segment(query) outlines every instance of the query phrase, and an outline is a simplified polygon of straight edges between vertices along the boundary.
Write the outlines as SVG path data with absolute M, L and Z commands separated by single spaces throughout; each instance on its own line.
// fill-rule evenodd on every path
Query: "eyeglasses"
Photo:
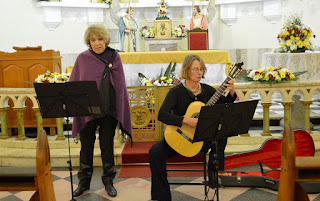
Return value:
M 203 68 L 199 68 L 201 69 L 195 68 L 190 70 L 193 72 L 200 72 L 198 71 L 203 72 L 206 70 Z

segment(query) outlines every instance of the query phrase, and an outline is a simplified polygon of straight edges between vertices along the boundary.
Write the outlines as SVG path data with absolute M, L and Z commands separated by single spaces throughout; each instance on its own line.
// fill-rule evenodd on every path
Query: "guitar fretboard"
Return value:
M 225 91 L 226 87 L 225 85 L 224 87 L 224 83 L 229 83 L 227 82 L 231 80 L 232 79 L 228 76 L 216 91 L 214 94 L 206 104 L 206 106 L 210 106 L 214 105 L 223 93 Z

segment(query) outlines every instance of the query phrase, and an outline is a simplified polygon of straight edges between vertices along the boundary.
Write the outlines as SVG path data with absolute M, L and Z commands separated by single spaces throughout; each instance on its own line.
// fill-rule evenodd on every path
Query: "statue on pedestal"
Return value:
M 124 17 L 119 17 L 118 14 L 121 9 L 121 8 L 120 4 L 118 0 L 113 0 L 113 3 L 111 4 L 110 17 L 113 22 L 118 26 L 119 26 L 120 38 L 122 51 L 129 52 L 137 51 L 136 50 L 136 38 L 135 34 L 138 29 L 137 23 L 136 22 L 132 16 L 134 12 L 134 8 L 129 5 L 129 6 L 126 12 L 127 13 Z
M 201 30 L 207 30 L 208 28 L 208 24 L 214 17 L 216 13 L 215 6 L 215 2 L 214 0 L 210 0 L 207 10 L 208 14 L 206 17 L 204 14 L 201 14 L 201 10 L 199 6 L 198 5 L 194 5 L 193 8 L 193 15 L 190 21 L 190 30 L 200 29 Z
M 134 12 L 134 8 L 130 7 L 129 7 L 126 12 L 128 14 L 120 18 L 119 25 L 119 29 L 121 42 L 122 50 L 126 52 L 132 52 L 136 51 L 136 38 L 135 34 L 138 28 L 137 24 L 133 17 L 132 16 Z

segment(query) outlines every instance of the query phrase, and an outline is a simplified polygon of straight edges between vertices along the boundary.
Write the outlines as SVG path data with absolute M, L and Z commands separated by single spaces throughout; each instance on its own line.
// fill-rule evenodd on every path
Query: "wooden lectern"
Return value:
M 192 30 L 188 31 L 188 49 L 191 50 L 208 50 L 208 30 L 194 29 L 196 30 Z
M 33 85 L 24 81 L 29 81 L 34 82 L 38 75 L 44 74 L 48 71 L 61 73 L 61 59 L 60 52 L 51 50 L 42 51 L 40 46 L 36 47 L 27 47 L 23 48 L 17 47 L 12 47 L 17 51 L 13 53 L 0 52 L 0 87 L 13 88 L 29 88 L 33 87 Z M 26 99 L 26 110 L 24 113 L 24 127 L 32 128 L 37 126 L 36 118 L 33 110 L 32 109 L 32 103 L 30 99 Z M 8 135 L 11 136 L 11 128 L 18 128 L 17 117 L 16 112 L 12 109 L 13 103 L 10 98 L 9 103 L 10 108 L 7 113 L 7 119 Z M 47 119 L 43 121 L 43 127 L 50 127 L 50 134 L 55 134 L 56 120 L 54 119 Z

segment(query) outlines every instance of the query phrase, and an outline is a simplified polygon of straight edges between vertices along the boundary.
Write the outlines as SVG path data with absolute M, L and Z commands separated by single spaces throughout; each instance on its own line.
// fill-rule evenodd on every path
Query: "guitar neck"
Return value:
M 211 106 L 215 104 L 223 93 L 225 91 L 226 87 L 225 85 L 224 87 L 224 83 L 229 83 L 227 82 L 231 80 L 232 79 L 228 76 L 216 91 L 214 94 L 206 104 L 206 106 Z

